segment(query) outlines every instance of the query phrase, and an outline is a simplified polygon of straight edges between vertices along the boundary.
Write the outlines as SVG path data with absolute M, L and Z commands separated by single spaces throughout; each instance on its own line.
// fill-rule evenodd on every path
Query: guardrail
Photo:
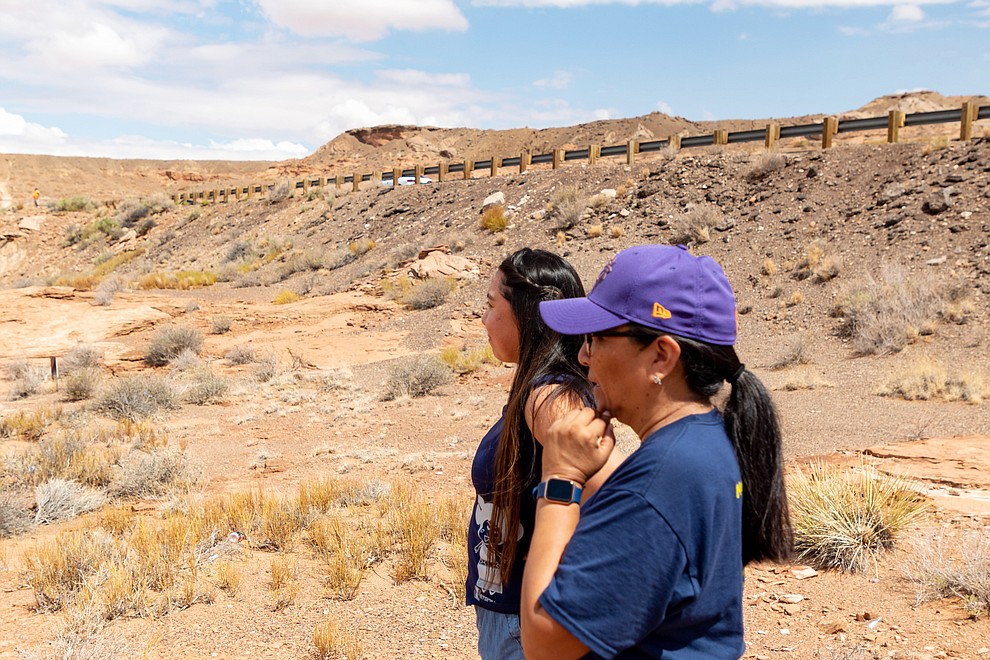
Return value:
M 802 137 L 820 137 L 822 148 L 831 148 L 835 134 L 887 129 L 887 143 L 897 143 L 900 128 L 945 123 L 960 122 L 960 141 L 969 141 L 972 137 L 973 122 L 990 118 L 990 106 L 978 106 L 972 102 L 965 102 L 961 108 L 908 114 L 892 109 L 886 117 L 840 120 L 836 117 L 826 117 L 819 123 L 784 126 L 770 122 L 765 129 L 730 132 L 725 130 L 716 130 L 710 134 L 690 136 L 673 135 L 663 140 L 640 142 L 632 140 L 624 144 L 608 146 L 593 145 L 574 150 L 557 149 L 549 153 L 535 155 L 524 152 L 518 156 L 457 163 L 443 163 L 433 166 L 418 165 L 413 168 L 387 170 L 303 179 L 290 184 L 290 195 L 301 188 L 307 194 L 310 187 L 324 187 L 332 183 L 338 191 L 350 184 L 352 191 L 358 191 L 362 182 L 395 183 L 402 177 L 411 177 L 417 185 L 423 176 L 433 175 L 442 183 L 452 174 L 461 174 L 464 179 L 470 179 L 475 171 L 488 170 L 491 176 L 497 176 L 502 168 L 518 168 L 520 174 L 532 165 L 549 164 L 555 169 L 565 162 L 579 160 L 593 163 L 600 158 L 625 156 L 628 164 L 634 164 L 635 155 L 661 151 L 669 147 L 677 149 L 762 141 L 768 150 L 784 139 Z M 251 184 L 244 186 L 187 193 L 177 193 L 172 196 L 175 203 L 219 203 L 268 195 L 278 184 Z

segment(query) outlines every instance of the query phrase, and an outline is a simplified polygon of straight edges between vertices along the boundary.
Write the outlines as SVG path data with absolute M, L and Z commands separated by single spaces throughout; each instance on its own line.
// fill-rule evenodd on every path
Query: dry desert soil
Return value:
M 753 658 L 990 658 L 990 623 L 963 595 L 922 599 L 911 576 L 923 551 L 937 549 L 950 564 L 962 560 L 990 523 L 990 336 L 990 124 L 978 122 L 975 139 L 960 143 L 956 126 L 903 129 L 897 145 L 874 133 L 841 139 L 828 151 L 807 140 L 789 141 L 771 156 L 754 147 L 690 149 L 641 159 L 631 166 L 613 159 L 437 183 L 386 189 L 368 183 L 357 192 L 326 189 L 274 199 L 162 208 L 134 220 L 130 209 L 177 193 L 230 184 L 469 158 L 599 142 L 610 144 L 700 128 L 676 117 L 653 116 L 548 131 L 491 132 L 387 127 L 349 132 L 306 161 L 270 164 L 133 162 L 4 156 L 0 178 L 0 356 L 0 418 L 7 426 L 41 410 L 62 417 L 34 437 L 1 432 L 0 658 L 315 658 L 314 630 L 331 620 L 351 639 L 351 657 L 476 658 L 473 612 L 460 603 L 458 534 L 446 532 L 430 547 L 422 574 L 403 580 L 398 540 L 370 564 L 351 598 L 333 593 L 310 530 L 275 548 L 262 530 L 231 528 L 182 560 L 178 588 L 147 591 L 156 607 L 129 605 L 112 617 L 40 607 L 28 559 L 82 531 L 106 539 L 113 519 L 154 531 L 201 504 L 242 493 L 297 498 L 301 486 L 330 478 L 366 495 L 326 514 L 367 529 L 384 524 L 398 492 L 425 502 L 436 526 L 459 516 L 472 502 L 469 473 L 474 447 L 502 408 L 511 379 L 512 365 L 482 363 L 422 396 L 384 396 L 397 368 L 420 356 L 478 351 L 487 344 L 480 318 L 488 276 L 507 253 L 524 246 L 555 250 L 572 261 L 589 286 L 611 254 L 644 242 L 685 242 L 722 262 L 740 300 L 740 355 L 771 389 L 781 412 L 789 479 L 815 462 L 906 477 L 928 508 L 861 572 L 794 565 L 746 568 L 746 657 Z M 129 454 L 165 451 L 104 438 L 122 456 L 109 471 L 106 507 L 62 521 L 37 525 L 36 480 L 23 460 L 68 434 L 120 429 L 95 403 L 115 382 L 153 373 L 187 394 L 205 369 L 226 385 L 225 394 L 203 405 L 185 402 L 144 422 L 199 480 L 184 492 L 119 496 Z M 100 387 L 90 399 L 67 401 L 65 376 L 15 399 L 22 369 L 43 370 L 81 346 L 98 350 Z M 867 339 L 853 327 L 851 304 L 871 291 L 908 296 L 917 315 L 888 319 Z M 144 360 L 157 332 L 170 326 L 192 327 L 204 338 L 199 354 L 160 367 Z M 403 294 L 429 266 L 457 279 L 440 305 L 418 310 Z M 857 113 L 956 107 L 958 100 L 927 93 L 880 98 Z M 185 289 L 141 288 L 179 273 L 216 274 L 216 284 Z M 501 195 L 508 226 L 501 232 L 481 227 L 482 210 L 492 195 Z M 58 201 L 85 196 L 94 204 L 85 210 L 58 210 Z M 931 373 L 956 386 L 956 397 L 933 391 Z M 233 365 L 230 352 L 255 353 L 255 362 Z M 239 589 L 225 589 L 224 570 L 241 576 Z M 985 543 L 974 561 L 990 575 Z M 899 389 L 930 397 L 913 401 L 890 391 Z M 41 207 L 29 202 L 34 185 L 43 191 Z M 634 450 L 636 439 L 621 432 L 621 446 Z M 576 200 L 577 210 L 567 215 L 564 192 Z M 284 571 L 291 589 L 272 588 Z M 928 389 L 913 383 L 925 372 Z

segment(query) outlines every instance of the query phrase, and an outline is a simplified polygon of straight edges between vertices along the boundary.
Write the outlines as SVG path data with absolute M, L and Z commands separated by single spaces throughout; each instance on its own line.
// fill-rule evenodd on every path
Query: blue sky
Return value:
M 304 157 L 347 129 L 389 123 L 478 128 L 548 127 L 661 112 L 693 119 L 765 118 L 850 111 L 881 95 L 926 88 L 948 95 L 990 94 L 990 0 L 405 0 L 0 0 L 0 152 L 124 158 L 274 160 Z

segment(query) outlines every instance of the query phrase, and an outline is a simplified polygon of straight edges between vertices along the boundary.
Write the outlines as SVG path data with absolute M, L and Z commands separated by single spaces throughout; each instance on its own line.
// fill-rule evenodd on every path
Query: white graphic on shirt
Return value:
M 503 592 L 503 586 L 498 568 L 497 556 L 489 558 L 488 541 L 494 504 L 487 503 L 479 494 L 475 511 L 475 521 L 478 526 L 479 543 L 474 549 L 479 558 L 478 567 L 478 578 L 475 588 L 476 599 L 480 597 L 481 592 L 486 592 L 490 594 L 499 594 Z M 517 539 L 522 539 L 524 532 L 521 523 L 518 527 Z M 502 538 L 505 538 L 505 521 L 502 520 Z

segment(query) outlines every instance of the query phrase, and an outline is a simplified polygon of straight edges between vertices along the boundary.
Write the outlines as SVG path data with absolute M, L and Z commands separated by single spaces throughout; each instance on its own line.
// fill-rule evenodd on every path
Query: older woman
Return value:
M 694 257 L 684 247 L 646 245 L 623 250 L 606 266 L 587 298 L 543 302 L 539 309 L 548 326 L 562 334 L 586 336 L 580 359 L 588 368 L 598 407 L 570 411 L 550 427 L 545 440 L 535 525 L 523 581 L 521 612 L 522 639 L 527 658 L 575 658 L 591 654 L 602 657 L 737 658 L 744 652 L 742 608 L 743 564 L 756 559 L 783 560 L 793 547 L 782 474 L 781 439 L 773 403 L 757 376 L 746 370 L 734 351 L 738 320 L 733 292 L 719 264 L 707 257 Z M 575 495 L 607 460 L 615 444 L 609 419 L 624 421 L 638 434 L 641 444 L 586 503 L 577 504 Z M 721 412 L 711 400 L 727 381 L 732 388 Z

